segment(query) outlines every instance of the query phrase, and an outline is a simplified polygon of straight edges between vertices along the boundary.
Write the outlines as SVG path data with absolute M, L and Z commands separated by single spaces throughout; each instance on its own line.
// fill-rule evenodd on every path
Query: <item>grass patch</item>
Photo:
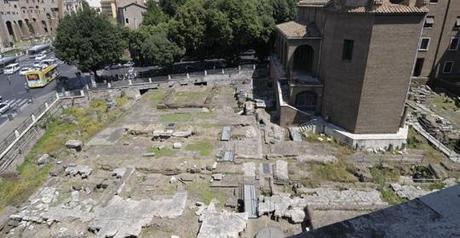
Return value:
M 0 183 L 0 209 L 8 205 L 18 205 L 22 203 L 33 194 L 36 190 L 47 178 L 52 165 L 47 165 L 41 168 L 36 165 L 36 158 L 40 155 L 46 153 L 58 157 L 67 153 L 64 144 L 67 139 L 75 139 L 86 140 L 102 129 L 105 124 L 114 120 L 121 112 L 118 107 L 108 112 L 104 100 L 93 100 L 88 108 L 70 108 L 63 111 L 59 118 L 51 118 L 46 125 L 46 129 L 44 134 L 35 144 L 26 156 L 24 162 L 16 168 L 19 174 L 18 178 L 12 179 L 3 179 Z
M 378 165 L 378 166 L 373 167 L 369 170 L 373 178 L 373 182 L 378 185 L 377 190 L 380 192 L 382 200 L 390 204 L 398 204 L 404 202 L 405 200 L 396 195 L 394 191 L 385 184 L 388 182 L 397 182 L 399 179 L 400 175 L 397 171 L 386 168 L 385 169 L 382 165 Z
M 188 144 L 185 148 L 185 149 L 190 151 L 194 151 L 198 152 L 201 156 L 209 156 L 213 148 L 213 145 L 207 140 L 202 140 L 204 141 L 199 141 L 194 143 Z
M 211 201 L 211 200 L 215 198 L 220 203 L 216 204 L 220 207 L 224 207 L 223 206 L 226 201 L 226 194 L 220 191 L 213 189 L 210 187 L 210 183 L 207 181 L 196 181 L 198 182 L 194 182 L 187 185 L 187 191 L 190 195 L 190 196 L 198 199 L 202 202 L 208 205 Z
M 430 162 L 435 163 L 439 163 L 442 161 L 443 155 L 442 153 L 438 151 L 430 145 L 428 141 L 421 135 L 416 132 L 412 127 L 409 127 L 408 134 L 407 143 L 407 147 L 411 149 L 416 149 L 423 150 L 424 152 L 424 159 L 425 159 Z
M 204 103 L 205 100 L 209 93 L 209 89 L 204 91 L 178 91 L 174 92 L 172 99 L 172 102 L 176 104 L 190 104 L 190 102 Z
M 185 122 L 190 121 L 192 120 L 192 116 L 191 113 L 171 113 L 169 114 L 164 114 L 160 115 L 160 121 L 165 123 L 174 122 Z
M 156 108 L 156 107 L 161 101 L 164 97 L 165 96 L 165 92 L 162 90 L 155 90 L 150 93 L 150 99 L 152 102 L 153 107 Z
M 312 164 L 311 167 L 312 176 L 313 180 L 325 181 L 344 182 L 355 182 L 357 181 L 356 177 L 351 174 L 348 170 L 349 170 L 345 164 L 344 162 L 340 161 L 334 164 Z
M 445 188 L 446 184 L 441 181 L 437 181 L 432 183 L 428 186 L 429 191 L 430 190 L 440 190 L 444 188 Z
M 151 152 L 155 153 L 155 158 L 165 157 L 169 157 L 174 155 L 177 153 L 173 149 L 164 147 L 166 148 L 159 149 L 158 147 L 153 147 L 155 148 L 152 148 Z

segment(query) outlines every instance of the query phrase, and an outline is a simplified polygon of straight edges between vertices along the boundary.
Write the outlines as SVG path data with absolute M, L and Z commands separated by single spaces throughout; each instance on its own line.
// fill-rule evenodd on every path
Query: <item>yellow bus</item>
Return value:
M 46 67 L 41 69 L 33 69 L 30 71 L 26 72 L 25 77 L 26 75 L 26 81 L 29 88 L 34 88 L 43 87 L 47 85 L 48 83 L 57 78 L 59 74 L 58 73 L 56 67 L 56 65 L 50 65 Z

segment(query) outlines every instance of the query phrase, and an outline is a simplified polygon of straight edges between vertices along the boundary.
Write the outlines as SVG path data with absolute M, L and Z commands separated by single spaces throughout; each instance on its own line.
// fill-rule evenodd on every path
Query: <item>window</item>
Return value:
M 352 59 L 353 49 L 354 41 L 352 40 L 344 40 L 343 46 L 343 50 L 342 59 L 345 60 L 351 61 Z
M 458 16 L 454 25 L 455 28 L 460 28 L 460 15 L 459 18 Z
M 444 63 L 443 72 L 444 73 L 452 73 L 454 64 L 454 62 L 450 61 L 448 61 Z
M 129 24 L 129 19 L 127 17 L 125 20 L 126 24 Z
M 459 47 L 460 42 L 460 38 L 455 37 L 453 38 L 452 38 L 449 46 L 449 50 L 452 51 L 456 51 Z
M 419 77 L 421 75 L 423 67 L 424 62 L 424 58 L 417 58 L 416 63 L 414 69 L 413 76 L 415 77 Z
M 430 39 L 431 38 L 425 37 L 423 38 L 422 38 L 420 43 L 419 50 L 422 51 L 427 51 L 429 49 Z
M 429 0 L 430 5 L 431 4 L 435 4 L 438 3 L 438 0 Z
M 427 16 L 425 20 L 424 27 L 433 27 L 434 23 L 434 16 Z

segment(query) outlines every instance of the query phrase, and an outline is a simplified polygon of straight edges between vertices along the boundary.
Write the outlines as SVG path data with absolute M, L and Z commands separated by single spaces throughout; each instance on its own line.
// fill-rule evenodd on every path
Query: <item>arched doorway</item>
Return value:
M 46 34 L 47 32 L 48 34 L 48 29 L 45 21 L 43 19 L 42 21 L 43 28 Z
M 14 40 L 14 41 L 16 40 L 14 32 L 12 23 L 10 22 L 12 21 L 7 21 L 5 22 L 7 29 L 8 33 Z
M 314 51 L 312 47 L 308 45 L 302 45 L 298 47 L 297 47 L 295 51 L 294 50 L 293 63 L 293 69 L 296 73 L 305 74 L 311 75 L 313 71 Z
M 317 95 L 315 92 L 305 91 L 306 92 L 302 92 L 296 95 L 295 106 L 299 109 L 303 111 L 315 111 L 316 109 L 317 99 Z
M 26 19 L 24 20 L 28 28 L 30 33 L 33 35 L 35 34 L 35 33 L 34 29 L 32 25 L 29 21 L 30 20 Z
M 18 25 L 21 32 L 23 36 L 28 36 L 27 28 L 25 26 L 23 21 L 22 20 L 18 20 Z

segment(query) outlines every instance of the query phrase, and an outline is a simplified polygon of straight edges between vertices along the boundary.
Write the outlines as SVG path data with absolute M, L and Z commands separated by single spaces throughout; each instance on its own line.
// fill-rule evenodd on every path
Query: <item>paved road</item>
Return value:
M 84 87 L 80 80 L 74 80 L 78 71 L 74 66 L 63 64 L 59 64 L 57 69 L 63 77 L 72 80 L 54 80 L 46 86 L 42 88 L 26 89 L 25 84 L 25 76 L 19 75 L 19 71 L 12 75 L 8 75 L 0 74 L 0 96 L 2 96 L 4 102 L 10 103 L 11 107 L 12 107 L 6 114 L 0 115 L 0 134 L 6 134 L 13 130 L 15 123 L 8 121 L 8 113 L 15 117 L 14 121 L 22 118 L 23 114 L 29 115 L 27 114 L 34 110 L 34 106 L 38 106 L 41 98 L 44 98 L 58 90 L 61 91 L 64 86 L 72 88 L 72 84 L 79 84 L 75 87 L 80 88 Z M 28 56 L 21 56 L 17 61 L 21 67 L 33 65 L 34 57 Z M 53 56 L 52 52 L 49 57 Z

